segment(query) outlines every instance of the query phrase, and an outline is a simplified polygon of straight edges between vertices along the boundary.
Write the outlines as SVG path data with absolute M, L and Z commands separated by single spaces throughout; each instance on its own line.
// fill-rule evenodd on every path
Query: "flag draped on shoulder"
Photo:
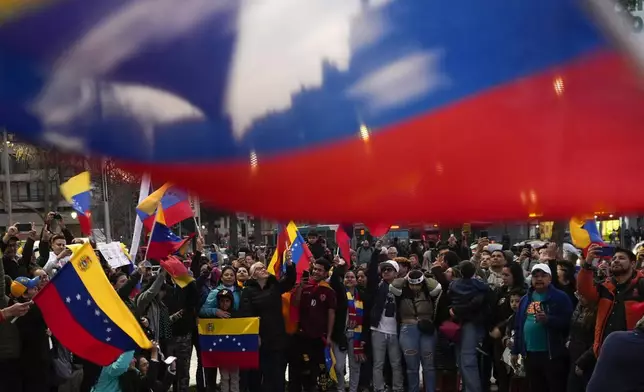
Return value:
M 151 231 L 155 221 L 159 222 L 166 226 L 170 227 L 181 221 L 193 217 L 193 212 L 189 200 L 188 194 L 179 188 L 169 183 L 166 183 L 143 200 L 136 208 L 138 215 L 142 221 L 147 231 Z
M 41 311 L 45 321 L 55 338 L 75 355 L 102 366 L 106 366 L 112 363 L 123 353 L 140 347 L 146 349 L 151 348 L 151 343 L 134 316 L 120 298 L 108 280 L 97 257 L 90 245 L 86 243 L 73 255 L 71 261 L 63 266 L 47 285 L 34 297 L 34 301 Z
M 249 318 L 209 319 L 198 319 L 198 329 L 202 363 L 204 367 L 254 369 L 259 368 L 259 326 L 260 320 L 257 316 Z
M 91 234 L 91 186 L 90 173 L 86 171 L 71 178 L 60 186 L 60 190 L 61 194 L 66 201 L 71 204 L 73 209 L 78 213 L 78 218 L 81 229 L 82 232 L 87 235 Z
M 308 270 L 312 254 L 305 241 L 295 224 L 292 220 L 287 226 L 278 228 L 278 240 L 277 247 L 268 266 L 268 272 L 279 278 L 285 269 L 284 256 L 285 251 L 290 250 L 293 263 L 296 265 L 297 277 L 297 281 L 299 281 L 303 271 Z

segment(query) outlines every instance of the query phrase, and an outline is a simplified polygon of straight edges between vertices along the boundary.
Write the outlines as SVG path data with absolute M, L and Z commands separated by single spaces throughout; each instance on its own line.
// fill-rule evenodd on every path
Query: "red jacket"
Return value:
M 593 349 L 597 357 L 603 341 L 605 327 L 609 316 L 611 314 L 615 299 L 615 283 L 609 278 L 599 284 L 595 284 L 592 270 L 582 268 L 578 275 L 577 282 L 577 288 L 579 292 L 587 301 L 597 304 L 597 318 L 595 326 L 594 342 Z M 623 294 L 625 308 L 627 329 L 632 330 L 636 324 L 644 315 L 644 306 L 638 304 L 644 302 L 644 273 L 640 271 L 636 271 L 633 276 L 628 287 Z

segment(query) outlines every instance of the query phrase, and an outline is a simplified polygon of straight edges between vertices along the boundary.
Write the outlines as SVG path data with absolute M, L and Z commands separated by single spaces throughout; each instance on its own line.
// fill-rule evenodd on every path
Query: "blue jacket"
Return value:
M 568 295 L 564 292 L 555 288 L 554 285 L 550 284 L 546 293 L 546 297 L 541 303 L 542 308 L 547 316 L 547 320 L 545 324 L 547 333 L 549 357 L 552 358 L 567 355 L 566 342 L 573 310 L 571 301 Z M 515 330 L 515 339 L 511 354 L 526 354 L 526 348 L 523 333 L 524 325 L 527 318 L 527 311 L 528 307 L 532 301 L 532 294 L 535 290 L 531 287 L 527 294 L 521 300 L 515 319 L 514 332 Z
M 206 318 L 214 318 L 218 307 L 217 295 L 221 290 L 225 289 L 225 285 L 220 284 L 208 294 L 207 298 L 199 313 L 200 316 Z M 236 285 L 233 292 L 234 301 L 233 306 L 233 310 L 238 310 L 240 305 L 241 293 L 242 288 Z
M 127 371 L 134 356 L 134 351 L 127 351 L 120 356 L 117 360 L 110 365 L 103 368 L 97 381 L 92 390 L 92 392 L 121 392 L 122 390 L 119 381 L 120 376 L 124 374 Z

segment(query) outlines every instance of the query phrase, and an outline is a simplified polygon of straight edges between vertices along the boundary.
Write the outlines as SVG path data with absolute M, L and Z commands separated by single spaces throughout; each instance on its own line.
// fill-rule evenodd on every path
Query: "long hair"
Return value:
M 507 269 L 508 268 L 513 279 L 513 287 L 524 288 L 525 286 L 525 278 L 522 267 L 517 263 L 512 262 L 506 265 Z

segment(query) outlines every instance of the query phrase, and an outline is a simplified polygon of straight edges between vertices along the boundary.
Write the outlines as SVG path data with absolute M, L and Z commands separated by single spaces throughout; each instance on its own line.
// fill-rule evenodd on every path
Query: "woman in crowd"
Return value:
M 345 381 L 346 359 L 348 355 L 349 369 L 349 392 L 357 392 L 359 384 L 361 364 L 365 361 L 363 333 L 364 307 L 361 291 L 357 286 L 357 279 L 354 271 L 348 270 L 344 276 L 344 286 L 346 290 L 347 306 L 346 329 L 346 343 L 347 349 L 343 350 L 335 341 L 333 347 L 336 360 L 336 365 L 335 369 L 338 380 L 338 391 L 345 391 Z
M 425 392 L 433 392 L 435 388 L 435 379 L 434 358 L 436 341 L 435 340 L 435 313 L 436 299 L 441 293 L 441 285 L 434 279 L 425 277 L 422 271 L 412 269 L 404 279 L 395 281 L 394 286 L 402 290 L 399 300 L 399 310 L 398 317 L 400 321 L 399 330 L 399 341 L 406 367 L 408 386 L 407 390 L 411 392 L 418 392 L 420 388 L 419 371 L 422 363 Z
M 240 266 L 236 271 L 236 275 L 237 283 L 239 287 L 243 287 L 245 283 L 249 278 L 248 268 L 244 266 Z
M 165 349 L 172 336 L 170 317 L 167 306 L 162 302 L 167 290 L 165 282 L 167 275 L 164 269 L 158 275 L 152 284 L 148 285 L 135 299 L 137 314 L 145 319 L 147 326 L 152 332 L 152 339 L 160 343 L 162 348 Z
M 596 304 L 588 301 L 581 296 L 577 294 L 578 303 L 572 316 L 568 345 L 570 360 L 570 367 L 567 385 L 567 392 L 583 392 L 585 391 L 594 369 L 596 359 L 592 349 L 594 340 L 595 325 L 597 314 Z
M 290 252 L 286 252 L 286 273 L 279 280 L 268 272 L 265 265 L 259 261 L 250 266 L 249 277 L 242 293 L 240 311 L 240 317 L 261 317 L 259 334 L 260 340 L 260 366 L 259 371 L 251 373 L 250 386 L 261 383 L 263 391 L 284 391 L 285 356 L 284 352 L 287 346 L 287 336 L 284 318 L 282 314 L 282 294 L 289 292 L 295 286 L 296 274 L 295 267 L 292 261 Z

